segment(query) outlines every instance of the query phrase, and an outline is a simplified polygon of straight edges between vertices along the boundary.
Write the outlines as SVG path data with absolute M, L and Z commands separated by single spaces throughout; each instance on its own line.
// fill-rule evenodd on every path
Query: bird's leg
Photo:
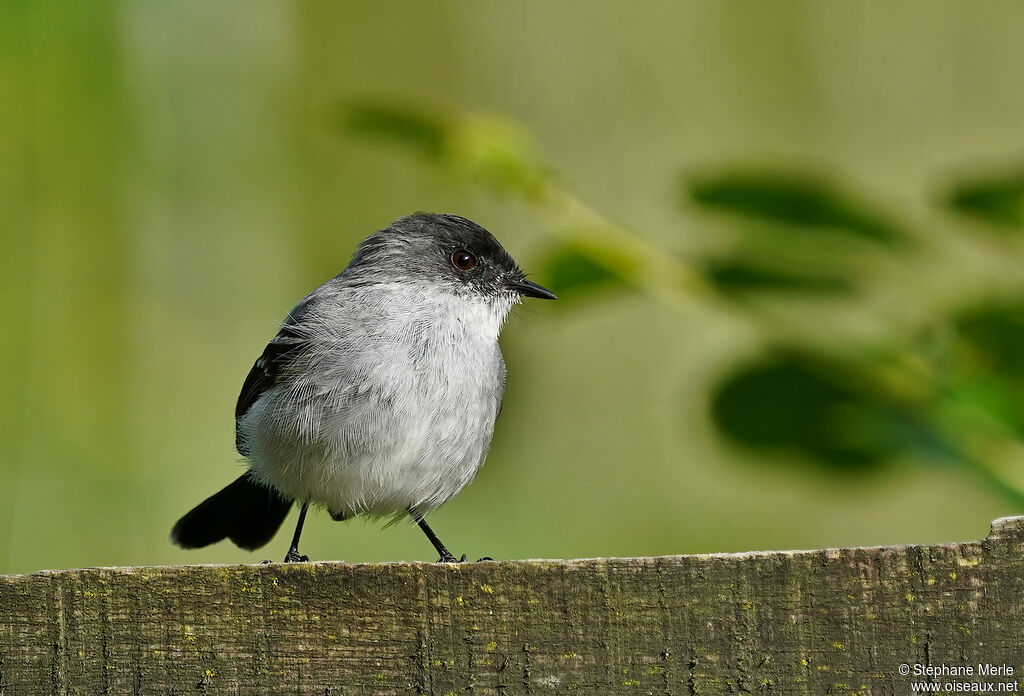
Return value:
M 308 507 L 308 503 L 303 503 L 299 515 L 295 531 L 291 543 L 290 547 L 284 559 L 284 563 L 305 562 L 309 561 L 308 556 L 300 555 L 298 549 L 298 545 L 305 519 Z
M 422 530 L 440 555 L 437 563 L 453 563 L 464 562 L 468 559 L 465 554 L 458 560 L 445 546 L 429 526 L 423 517 L 411 512 L 417 524 Z

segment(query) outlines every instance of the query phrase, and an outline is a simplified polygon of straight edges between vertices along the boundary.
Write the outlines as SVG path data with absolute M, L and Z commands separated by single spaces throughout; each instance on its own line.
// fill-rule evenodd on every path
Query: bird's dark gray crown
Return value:
M 508 281 L 523 279 L 524 275 L 512 257 L 486 229 L 467 219 L 456 215 L 419 212 L 396 220 L 388 227 L 373 234 L 362 242 L 340 278 L 351 284 L 421 280 L 456 288 L 463 288 L 487 295 L 507 294 Z M 452 255 L 459 250 L 467 250 L 477 258 L 476 266 L 467 271 L 460 270 L 452 264 Z

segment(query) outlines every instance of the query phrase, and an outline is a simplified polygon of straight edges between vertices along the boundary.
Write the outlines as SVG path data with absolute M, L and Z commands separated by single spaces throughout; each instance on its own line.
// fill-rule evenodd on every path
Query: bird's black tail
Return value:
M 252 550 L 264 546 L 272 538 L 283 522 L 293 502 L 281 497 L 277 492 L 254 481 L 249 471 L 235 481 L 197 506 L 180 519 L 171 531 L 171 542 L 183 548 L 200 548 L 227 538 L 243 549 Z

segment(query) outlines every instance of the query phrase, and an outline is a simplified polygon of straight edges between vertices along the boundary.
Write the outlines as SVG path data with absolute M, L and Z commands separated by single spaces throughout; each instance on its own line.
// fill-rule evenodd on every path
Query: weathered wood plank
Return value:
M 521 561 L 443 566 L 430 564 L 210 566 L 85 569 L 0 577 L 0 694 L 336 694 L 537 694 L 563 690 L 591 694 L 908 694 L 913 677 L 899 675 L 900 664 L 973 665 L 992 663 L 1024 668 L 1024 517 L 996 521 L 986 540 L 951 545 L 569 561 Z M 973 681 L 1016 683 L 1017 676 L 975 677 Z

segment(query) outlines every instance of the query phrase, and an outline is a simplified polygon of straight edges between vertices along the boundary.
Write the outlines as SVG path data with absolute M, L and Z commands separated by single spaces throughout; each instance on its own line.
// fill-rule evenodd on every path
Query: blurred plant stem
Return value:
M 572 194 L 562 189 L 549 178 L 542 196 L 533 202 L 535 211 L 552 237 L 606 269 L 626 285 L 632 286 L 671 306 L 678 308 L 693 299 L 720 305 L 721 298 L 700 272 L 670 254 L 643 240 L 627 228 L 604 217 Z

